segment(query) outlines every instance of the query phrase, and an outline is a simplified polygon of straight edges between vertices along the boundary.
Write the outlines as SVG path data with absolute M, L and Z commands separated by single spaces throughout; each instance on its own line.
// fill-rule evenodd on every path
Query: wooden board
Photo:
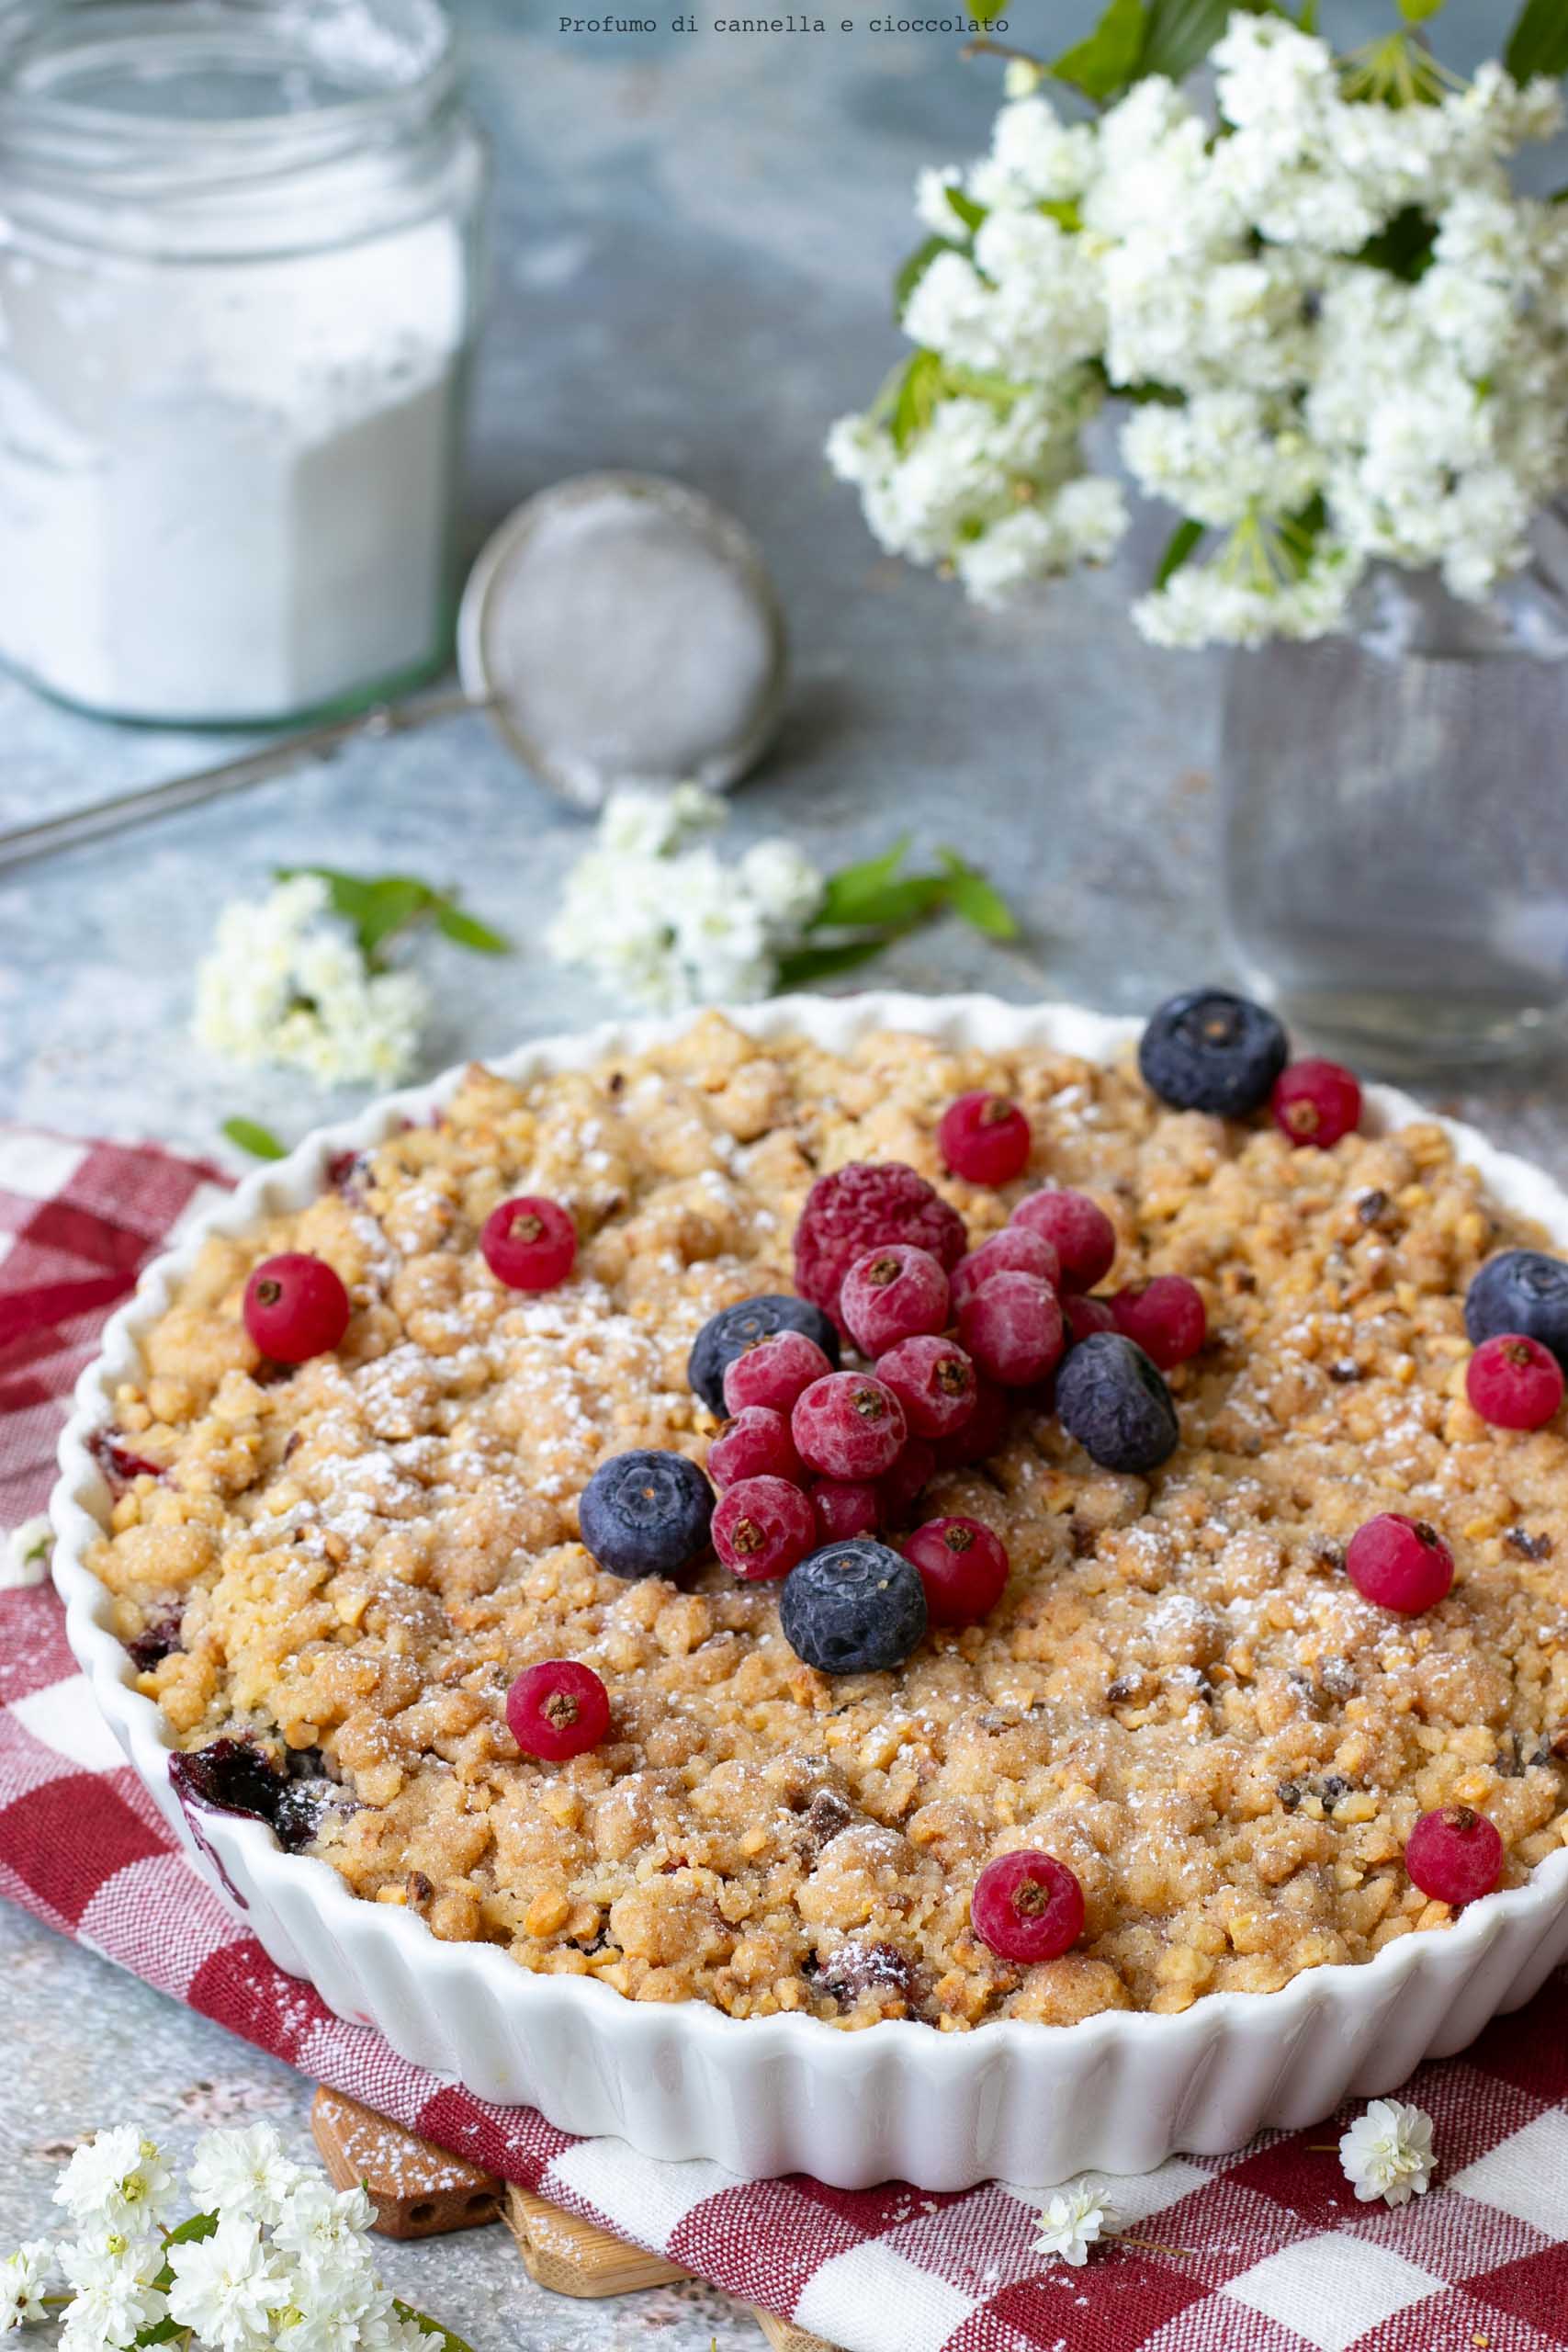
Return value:
M 551 2291 L 581 2298 L 604 2298 L 669 2284 L 691 2277 L 689 2271 L 629 2244 L 511 2183 L 506 2189 L 502 2215 L 520 2249 L 526 2268 L 538 2284 Z
M 311 2110 L 311 2132 L 330 2177 L 340 2189 L 363 2184 L 376 2209 L 375 2229 L 383 2235 L 404 2240 L 423 2238 L 489 2223 L 500 2216 L 502 2186 L 500 2180 L 434 2146 L 348 2097 L 322 2086 L 317 2090 Z
M 807 2333 L 790 2322 L 752 2307 L 763 2335 L 774 2352 L 834 2352 L 834 2348 L 817 2336 Z

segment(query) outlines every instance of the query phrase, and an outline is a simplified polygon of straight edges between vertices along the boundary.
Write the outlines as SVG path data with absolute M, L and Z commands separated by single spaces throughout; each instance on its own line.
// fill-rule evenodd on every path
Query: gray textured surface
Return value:
M 973 152 L 997 97 L 994 69 L 960 66 L 952 40 L 872 35 L 868 0 L 823 11 L 858 19 L 854 35 L 567 37 L 504 0 L 471 0 L 462 8 L 498 165 L 491 317 L 479 370 L 467 543 L 523 495 L 571 471 L 618 465 L 679 473 L 729 504 L 758 537 L 776 574 L 795 634 L 795 685 L 777 751 L 737 800 L 739 836 L 788 827 L 828 864 L 879 845 L 906 824 L 925 845 L 954 838 L 1010 887 L 1028 937 L 1005 952 L 948 929 L 906 944 L 879 968 L 889 982 L 1064 995 L 1125 1011 L 1220 967 L 1209 788 L 1218 668 L 1141 647 L 1125 620 L 1132 566 L 1065 587 L 1032 612 L 977 616 L 940 583 L 881 560 L 819 457 L 826 423 L 869 394 L 895 353 L 886 281 L 912 238 L 908 193 L 917 165 Z M 372 745 L 243 800 L 28 870 L 0 887 L 0 1111 L 69 1130 L 153 1135 L 210 1152 L 222 1117 L 243 1110 L 292 1135 L 349 1103 L 205 1067 L 186 1041 L 190 974 L 220 903 L 283 861 L 400 869 L 461 883 L 474 910 L 515 935 L 520 952 L 501 963 L 429 948 L 439 1007 L 428 1067 L 615 1010 L 545 960 L 535 935 L 582 828 L 510 764 L 476 718 Z M 105 2122 L 137 2114 L 179 2140 L 212 2115 L 267 2112 L 299 2132 L 307 2101 L 295 2077 L 10 1913 L 0 1912 L 0 2043 L 20 2058 L 0 2099 L 0 2245 L 45 2221 L 56 2147 Z M 658 2344 L 666 2352 L 735 2352 L 761 2339 L 716 2299 L 682 2291 L 595 2309 L 535 2294 L 496 2231 L 390 2255 L 397 2283 L 463 2328 L 481 2352 L 563 2352 Z M 116 730 L 52 708 L 0 677 L 0 821 L 13 822 L 219 757 L 221 739 Z M 1462 1109 L 1568 1173 L 1568 1127 L 1557 1073 L 1469 1092 Z M 1093 17 L 1092 0 L 1014 0 L 1014 39 L 1066 42 Z M 1450 0 L 1440 46 L 1461 65 L 1496 36 L 1498 0 Z M 1345 38 L 1390 20 L 1379 0 L 1327 0 L 1328 29 Z

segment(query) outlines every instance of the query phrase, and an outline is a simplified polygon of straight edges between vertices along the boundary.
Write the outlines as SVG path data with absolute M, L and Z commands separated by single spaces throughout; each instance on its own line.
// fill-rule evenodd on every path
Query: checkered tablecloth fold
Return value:
M 1038 2198 L 999 2183 L 944 2197 L 897 2184 L 852 2194 L 802 2177 L 743 2184 L 706 2164 L 660 2165 L 613 2141 L 574 2139 L 527 2109 L 497 2108 L 402 2062 L 376 2032 L 335 2019 L 310 1986 L 281 1974 L 231 1913 L 187 1869 L 97 1714 L 64 1640 L 62 1613 L 50 1589 L 0 1590 L 0 1894 L 251 2042 L 460 2154 L 609 2227 L 852 2352 L 1568 2352 L 1568 1974 L 1456 2061 L 1424 2069 L 1405 2093 L 1432 2112 L 1441 2163 L 1438 2187 L 1397 2212 L 1357 2204 L 1331 2149 L 1339 2123 L 1266 2138 L 1231 2157 L 1177 2157 L 1153 2175 L 1108 2185 L 1124 2234 L 1079 2269 L 1045 2262 L 1032 2247 Z M 70 1389 L 140 1268 L 219 1182 L 214 1170 L 158 1151 L 0 1128 L 0 1527 L 41 1509 Z

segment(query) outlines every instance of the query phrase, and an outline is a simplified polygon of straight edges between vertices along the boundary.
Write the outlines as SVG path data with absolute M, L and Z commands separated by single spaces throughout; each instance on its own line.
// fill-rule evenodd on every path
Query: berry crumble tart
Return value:
M 705 2000 L 740 2018 L 793 2011 L 851 2029 L 897 2017 L 955 2031 L 1004 2017 L 1064 2025 L 1107 2008 L 1178 2012 L 1214 1990 L 1262 1992 L 1447 1923 L 1568 1841 L 1568 1268 L 1491 1201 L 1435 1123 L 1369 1136 L 1350 1072 L 1299 1061 L 1266 1009 L 1203 989 L 1159 1008 L 1135 1053 L 1106 1067 L 1043 1046 L 998 1053 L 886 1031 L 835 1054 L 803 1037 L 756 1039 L 716 1014 L 649 1051 L 516 1084 L 474 1067 L 437 1116 L 338 1165 L 311 1205 L 205 1244 L 99 1442 L 110 1527 L 92 1555 L 137 1678 L 180 1742 L 169 1766 L 184 1804 L 258 1815 L 368 1900 L 413 1909 L 438 1939 L 492 1942 L 526 1970 L 594 1977 L 638 2001 Z

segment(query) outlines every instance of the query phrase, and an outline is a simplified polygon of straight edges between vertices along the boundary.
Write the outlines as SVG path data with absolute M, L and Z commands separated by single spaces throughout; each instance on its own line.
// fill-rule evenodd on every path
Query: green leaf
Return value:
M 1434 261 L 1437 234 L 1436 223 L 1418 208 L 1412 207 L 1399 212 L 1384 230 L 1367 243 L 1354 257 L 1361 263 L 1382 269 L 1406 283 L 1417 283 Z
M 945 190 L 946 199 L 950 208 L 971 235 L 982 225 L 987 216 L 987 208 L 976 202 L 959 187 L 950 184 Z
M 1136 70 L 1136 78 L 1159 74 L 1179 83 L 1203 62 L 1237 8 L 1252 14 L 1281 16 L 1309 32 L 1316 28 L 1315 0 L 1304 0 L 1300 17 L 1278 0 L 1148 0 L 1148 28 Z
M 1207 523 L 1194 523 L 1190 514 L 1185 523 L 1179 523 L 1165 544 L 1165 552 L 1159 560 L 1159 569 L 1155 574 L 1155 588 L 1160 589 L 1178 573 L 1190 556 L 1195 552 L 1208 527 Z
M 1445 4 L 1445 0 L 1398 0 L 1399 13 L 1406 23 L 1418 25 L 1435 17 Z
M 910 846 L 912 835 L 907 832 L 899 835 L 885 853 L 836 871 L 826 878 L 823 899 L 815 921 L 818 927 L 842 927 L 865 921 L 860 910 L 869 900 L 874 899 L 897 874 Z
M 1081 231 L 1083 224 L 1080 208 L 1075 199 L 1040 199 L 1035 208 L 1038 212 L 1057 221 L 1063 228 L 1075 232 Z
M 781 993 L 808 987 L 856 967 L 879 955 L 889 942 L 882 937 L 873 937 L 834 944 L 806 947 L 780 958 L 778 986 Z
M 394 2299 L 394 2308 L 400 2317 L 413 2324 L 433 2339 L 439 2352 L 472 2352 L 472 2348 L 458 2335 L 427 2314 L 416 2310 L 400 2299 Z
M 952 849 L 938 852 L 945 880 L 945 899 L 954 913 L 986 936 L 995 939 L 1010 939 L 1018 936 L 1019 923 L 999 893 L 985 876 Z
M 222 1122 L 220 1132 L 241 1149 L 260 1159 L 276 1160 L 287 1157 L 288 1148 L 272 1131 L 261 1124 L 241 1115 L 236 1115 Z
M 1562 0 L 1526 0 L 1504 56 L 1505 67 L 1521 84 L 1537 75 L 1559 76 L 1568 73 L 1568 10 Z
M 1007 0 L 968 0 L 968 11 L 975 23 L 984 26 L 989 23 L 999 15 Z
M 434 919 L 437 930 L 449 941 L 475 952 L 492 955 L 503 955 L 511 952 L 511 942 L 503 935 L 465 912 L 452 899 L 444 899 L 437 909 Z
M 1312 559 L 1317 540 L 1327 524 L 1327 507 L 1322 493 L 1317 493 L 1299 514 L 1287 518 L 1277 526 L 1281 549 L 1299 577 L 1304 575 Z
M 1050 62 L 1051 74 L 1098 102 L 1120 96 L 1138 74 L 1151 22 L 1144 0 L 1111 0 L 1093 32 Z
M 911 297 L 932 262 L 942 253 L 961 251 L 961 247 L 946 238 L 932 232 L 905 259 L 894 279 L 894 314 L 896 322 L 901 322 Z
M 896 447 L 901 454 L 930 424 L 942 390 L 942 362 L 936 353 L 923 349 L 914 352 L 898 380 L 889 421 L 889 432 Z

